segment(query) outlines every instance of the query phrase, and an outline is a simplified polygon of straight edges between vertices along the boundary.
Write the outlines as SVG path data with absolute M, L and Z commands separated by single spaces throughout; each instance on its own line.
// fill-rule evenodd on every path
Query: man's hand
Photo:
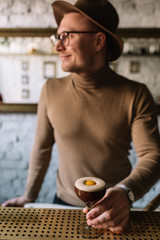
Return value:
M 88 208 L 84 208 L 83 212 L 88 214 L 86 216 L 87 220 L 87 224 L 90 225 L 95 228 L 99 228 L 108 229 L 112 231 L 113 232 L 123 232 L 125 229 L 128 223 L 130 211 L 130 204 L 127 195 L 123 189 L 117 186 L 116 186 L 112 188 L 109 188 L 103 198 L 95 204 L 94 208 L 92 209 L 88 212 Z
M 5 207 L 22 207 L 27 203 L 34 202 L 34 200 L 29 198 L 25 196 L 19 196 L 21 197 L 17 197 L 6 201 L 0 206 Z

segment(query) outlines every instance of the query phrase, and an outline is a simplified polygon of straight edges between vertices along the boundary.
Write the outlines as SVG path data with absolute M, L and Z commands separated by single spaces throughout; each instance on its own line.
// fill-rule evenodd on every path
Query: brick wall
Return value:
M 51 4 L 54 0 L 31 0 L 33 1 L 27 0 L 0 0 L 0 27 L 55 27 L 56 25 L 55 21 L 52 14 Z M 159 22 L 160 14 L 160 1 L 154 0 L 118 0 L 120 1 L 114 0 L 109 0 L 116 8 L 120 16 L 120 27 L 160 27 L 160 20 Z M 70 0 L 69 3 L 74 3 L 76 0 Z
M 25 186 L 27 174 L 28 164 L 29 159 L 33 141 L 34 137 L 36 122 L 36 114 L 0 114 L 0 150 L 0 203 L 7 199 L 16 196 L 23 194 Z M 56 190 L 56 186 L 55 179 L 57 167 L 57 154 L 56 147 L 55 145 L 52 156 L 53 155 L 49 170 L 48 171 L 38 201 L 43 202 L 52 202 L 54 194 Z
M 23 193 L 27 175 L 28 163 L 34 136 L 36 121 L 36 114 L 4 114 L 0 113 L 0 190 L 0 202 L 2 202 L 9 198 L 14 197 Z M 0 27 L 56 27 L 55 21 L 52 15 L 52 10 L 50 6 L 53 0 L 0 0 Z M 116 6 L 120 16 L 120 27 L 160 27 L 160 23 L 159 19 L 160 15 L 160 1 L 154 0 L 119 0 L 121 1 L 114 0 L 110 1 Z M 56 190 L 55 177 L 58 163 L 57 162 L 58 157 L 56 147 L 55 147 L 53 151 L 51 163 L 37 201 L 38 202 L 46 202 L 51 203 Z M 135 204 L 134 206 L 143 207 L 154 197 L 160 192 L 160 183 L 157 183 L 142 199 Z M 139 80 L 139 78 L 144 79 L 144 75 L 132 74 L 123 70 L 122 64 L 127 60 L 125 60 L 119 64 L 119 70 L 127 76 L 131 77 L 133 79 Z M 147 76 L 152 75 L 152 62 L 149 58 L 143 65 L 143 73 L 147 72 Z M 156 62 L 154 65 L 154 79 L 158 80 L 157 76 L 159 76 L 159 69 Z M 136 163 L 136 156 L 133 149 L 131 152 L 131 161 L 134 167 Z M 150 79 L 148 76 L 146 84 L 150 84 Z M 160 126 L 160 116 L 159 118 L 159 128 Z

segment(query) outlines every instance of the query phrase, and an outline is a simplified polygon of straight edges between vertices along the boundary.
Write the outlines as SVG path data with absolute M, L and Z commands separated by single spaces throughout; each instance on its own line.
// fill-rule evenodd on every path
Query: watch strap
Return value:
M 125 190 L 125 192 L 126 192 L 131 205 L 132 205 L 135 199 L 134 193 L 131 191 L 131 189 L 126 186 L 122 184 L 118 184 L 117 186 Z

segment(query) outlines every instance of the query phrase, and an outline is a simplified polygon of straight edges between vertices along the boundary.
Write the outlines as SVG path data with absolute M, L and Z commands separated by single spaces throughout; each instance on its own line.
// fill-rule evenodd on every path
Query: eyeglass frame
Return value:
M 53 34 L 50 38 L 54 43 L 55 47 L 60 39 L 61 43 L 62 42 L 65 47 L 69 46 L 70 44 L 69 37 L 71 36 L 68 34 L 73 33 L 78 33 L 76 34 L 85 33 L 92 34 L 99 33 L 99 31 L 65 31 L 59 34 Z M 66 40 L 61 38 L 62 34 L 67 34 L 66 37 L 66 38 L 68 42 L 66 45 L 64 42 Z

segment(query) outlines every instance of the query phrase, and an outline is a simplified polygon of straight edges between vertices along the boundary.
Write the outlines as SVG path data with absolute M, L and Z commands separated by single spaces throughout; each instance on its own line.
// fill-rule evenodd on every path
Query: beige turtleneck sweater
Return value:
M 28 178 L 25 195 L 29 197 L 36 198 L 41 186 L 45 174 L 49 164 L 52 147 L 55 141 L 57 142 L 59 161 L 59 166 L 57 176 L 57 193 L 58 197 L 72 205 L 83 206 L 85 205 L 78 199 L 74 191 L 74 184 L 77 178 L 88 176 L 92 176 L 99 177 L 105 180 L 108 187 L 113 186 L 118 183 L 122 183 L 131 188 L 137 199 L 143 196 L 149 189 L 160 177 L 160 143 L 157 125 L 157 117 L 155 111 L 155 106 L 152 98 L 145 85 L 127 79 L 118 75 L 105 66 L 96 73 L 86 78 L 74 73 L 67 77 L 59 79 L 48 80 L 42 90 L 38 110 L 38 119 L 35 140 L 30 161 Z M 131 166 L 128 157 L 128 153 L 131 141 L 133 141 L 139 161 L 135 169 L 131 173 Z

